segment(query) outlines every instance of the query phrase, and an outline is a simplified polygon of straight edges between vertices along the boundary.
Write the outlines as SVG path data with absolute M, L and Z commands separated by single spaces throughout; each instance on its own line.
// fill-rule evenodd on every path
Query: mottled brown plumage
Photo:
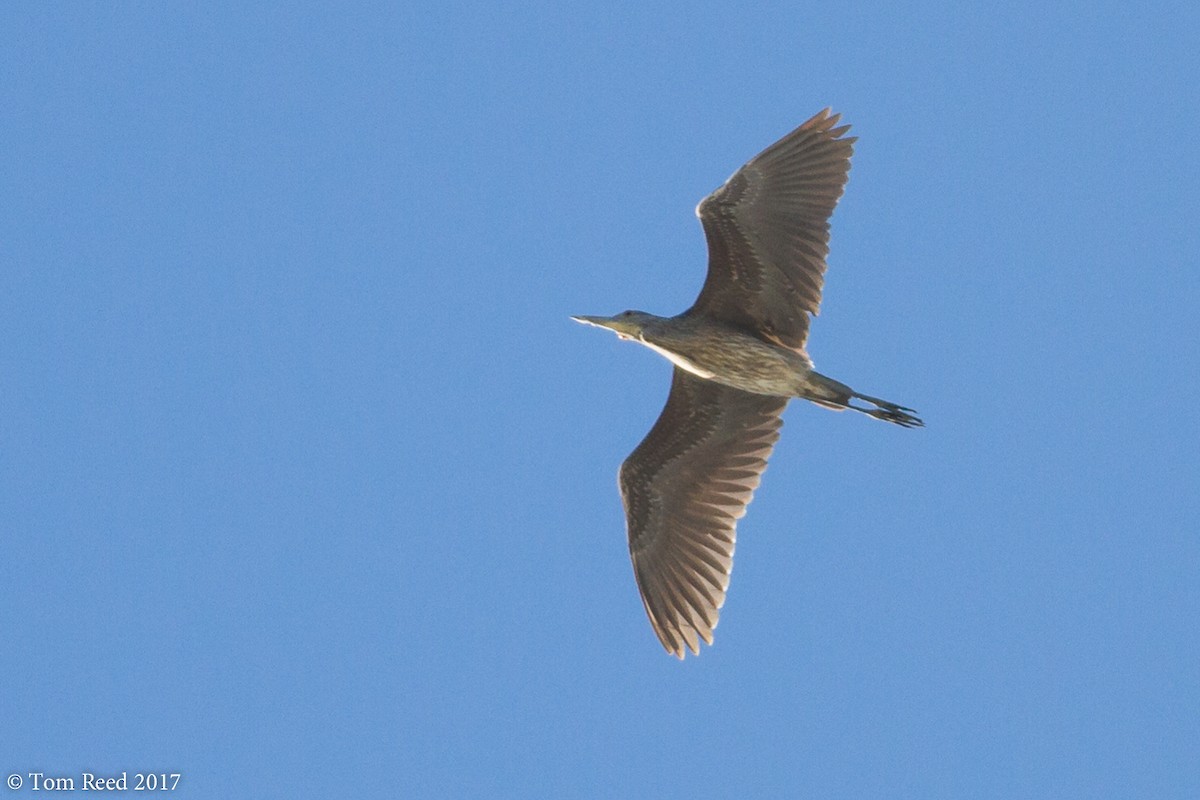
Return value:
M 628 520 L 629 546 L 636 578 L 647 614 L 665 648 L 682 658 L 685 646 L 697 653 L 699 638 L 710 643 L 728 587 L 735 544 L 736 520 L 743 516 L 779 434 L 787 398 L 748 393 L 702 379 L 676 367 L 667 404 L 656 425 L 620 468 L 619 484 Z
M 619 478 L 636 581 L 653 628 L 666 650 L 683 659 L 686 649 L 698 654 L 700 639 L 710 644 L 729 582 L 738 521 L 753 497 L 782 424 L 780 416 L 791 397 L 800 397 L 837 410 L 851 409 L 910 428 L 924 424 L 908 408 L 854 392 L 851 388 L 814 371 L 805 348 L 811 315 L 818 313 L 828 250 L 829 218 L 845 186 L 853 141 L 827 108 L 751 160 L 696 207 L 708 241 L 709 263 L 705 284 L 692 308 L 669 319 L 633 310 L 614 317 L 574 317 L 578 321 L 606 328 L 657 351 L 676 364 L 671 390 L 658 422 L 620 468 Z

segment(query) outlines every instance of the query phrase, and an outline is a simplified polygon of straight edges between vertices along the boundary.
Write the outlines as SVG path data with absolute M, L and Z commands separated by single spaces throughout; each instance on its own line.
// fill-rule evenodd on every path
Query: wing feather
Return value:
M 811 315 L 818 314 L 828 253 L 829 220 L 847 181 L 854 137 L 844 137 L 850 126 L 836 126 L 840 117 L 825 109 L 752 159 L 696 207 L 710 247 L 708 273 L 699 297 L 687 314 L 704 314 L 763 334 L 793 349 L 804 350 Z
M 619 483 L 626 512 L 629 543 L 635 576 L 650 622 L 666 650 L 683 659 L 686 648 L 697 654 L 700 640 L 710 644 L 729 582 L 736 537 L 736 524 L 750 503 L 778 436 L 786 398 L 755 395 L 701 379 L 676 368 L 668 401 L 654 427 L 620 468 Z

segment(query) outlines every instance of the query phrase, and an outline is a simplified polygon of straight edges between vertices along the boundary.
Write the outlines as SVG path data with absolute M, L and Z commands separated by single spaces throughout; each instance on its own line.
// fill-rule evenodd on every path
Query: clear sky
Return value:
M 1200 13 L 1194 3 L 628 3 L 256 4 L 6 4 L 0 8 L 0 633 L 0 773 L 50 775 L 182 772 L 177 795 L 195 797 L 436 797 L 1191 798 L 1200 796 L 1200 137 Z M 794 402 L 761 490 L 739 529 L 736 568 L 714 647 L 682 663 L 664 654 L 645 619 L 629 565 L 615 471 L 662 409 L 671 368 L 660 356 L 568 319 L 635 308 L 671 315 L 689 306 L 703 279 L 706 249 L 693 206 L 753 154 L 826 105 L 842 113 L 859 137 L 847 192 L 835 215 L 824 306 L 809 345 L 819 369 L 866 392 L 918 408 L 929 427 L 913 431 Z

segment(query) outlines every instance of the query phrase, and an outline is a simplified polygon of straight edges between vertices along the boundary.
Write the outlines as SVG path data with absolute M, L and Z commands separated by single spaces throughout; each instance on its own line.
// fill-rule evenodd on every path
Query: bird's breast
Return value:
M 640 342 L 670 360 L 675 366 L 699 377 L 753 393 L 776 396 L 797 396 L 811 368 L 811 362 L 803 355 L 795 351 L 765 342 L 755 337 L 723 327 L 704 330 L 693 330 L 684 335 L 668 338 L 660 335 L 651 340 L 642 336 Z
M 674 352 L 642 338 L 640 341 L 648 347 L 666 358 L 676 366 L 699 377 L 712 380 L 716 374 L 701 366 L 694 361 L 678 353 Z

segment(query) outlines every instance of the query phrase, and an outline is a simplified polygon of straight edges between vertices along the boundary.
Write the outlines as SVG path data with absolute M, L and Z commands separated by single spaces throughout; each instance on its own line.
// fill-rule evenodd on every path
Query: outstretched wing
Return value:
M 828 250 L 829 218 L 845 187 L 855 137 L 843 137 L 850 126 L 835 127 L 840 117 L 825 109 L 748 162 L 696 208 L 708 242 L 709 262 L 706 280 L 698 299 L 688 313 L 704 314 L 753 330 L 788 347 L 801 350 L 807 338 L 810 315 L 818 313 Z
M 724 600 L 732 567 L 737 520 L 745 514 L 777 438 L 788 399 L 752 394 L 701 379 L 676 367 L 667 403 L 651 431 L 620 467 L 619 484 L 625 508 L 630 549 L 636 580 L 650 621 L 666 650 L 683 659 L 686 647 L 698 654 L 699 638 L 710 644 Z

